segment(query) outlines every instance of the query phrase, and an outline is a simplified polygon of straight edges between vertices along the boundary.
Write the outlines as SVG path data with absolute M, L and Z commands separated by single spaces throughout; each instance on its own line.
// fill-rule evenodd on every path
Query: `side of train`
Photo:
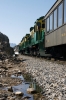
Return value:
M 45 56 L 49 56 L 47 55 L 51 56 L 51 55 L 55 57 L 64 57 L 65 59 L 66 55 L 66 0 L 57 0 L 51 8 L 47 13 L 45 16 L 43 16 L 36 20 L 34 27 L 31 27 L 30 30 L 30 34 L 26 34 L 25 37 L 23 37 L 19 45 L 19 52 L 23 53 L 24 54 L 38 55 Z

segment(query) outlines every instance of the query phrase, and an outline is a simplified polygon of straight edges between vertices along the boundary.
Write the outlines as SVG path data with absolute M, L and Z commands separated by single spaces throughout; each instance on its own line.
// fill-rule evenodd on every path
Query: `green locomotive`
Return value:
M 22 39 L 19 45 L 19 51 L 20 53 L 25 54 L 29 53 L 29 49 L 30 41 L 30 34 L 26 34 L 26 36 L 22 38 Z
M 44 48 L 45 45 L 44 44 L 45 40 L 44 36 L 45 38 L 45 20 L 43 20 L 44 18 L 44 16 L 41 17 L 35 21 L 35 23 L 34 27 L 30 27 L 30 34 L 26 34 L 22 39 L 19 45 L 19 52 L 23 54 L 38 55 L 36 56 L 41 55 L 41 56 L 45 55 L 45 51 L 44 53 L 45 49 L 45 46 Z

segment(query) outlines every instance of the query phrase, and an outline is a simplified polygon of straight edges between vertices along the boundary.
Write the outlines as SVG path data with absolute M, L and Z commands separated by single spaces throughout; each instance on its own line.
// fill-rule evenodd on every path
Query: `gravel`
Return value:
M 66 65 L 58 64 L 54 62 L 50 61 L 52 60 L 48 61 L 44 60 L 45 59 L 34 58 L 22 55 L 20 57 L 27 60 L 22 61 L 27 65 L 26 67 L 26 71 L 32 74 L 33 76 L 36 80 L 37 83 L 38 81 L 38 83 L 43 89 L 43 95 L 47 97 L 48 100 L 66 100 Z

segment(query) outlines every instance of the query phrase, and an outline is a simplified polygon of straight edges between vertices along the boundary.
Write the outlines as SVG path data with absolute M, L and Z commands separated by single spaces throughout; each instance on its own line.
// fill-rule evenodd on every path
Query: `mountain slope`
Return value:
M 14 43 L 10 43 L 10 47 L 13 47 L 17 45 Z

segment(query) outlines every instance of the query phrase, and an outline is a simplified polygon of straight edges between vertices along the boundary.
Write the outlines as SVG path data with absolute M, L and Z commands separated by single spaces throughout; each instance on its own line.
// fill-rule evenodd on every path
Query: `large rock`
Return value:
M 16 91 L 15 94 L 15 95 L 19 96 L 23 96 L 25 94 L 20 91 Z
M 13 55 L 14 51 L 12 47 L 10 47 L 9 38 L 7 36 L 0 32 L 0 52 L 4 52 L 4 51 L 8 54 Z
M 13 90 L 11 86 L 6 88 L 9 90 L 7 91 L 13 92 Z
M 0 41 L 3 42 L 1 41 L 8 42 L 9 44 L 9 40 L 7 36 L 0 32 Z
M 28 88 L 27 91 L 29 93 L 36 93 L 36 90 L 33 88 Z

